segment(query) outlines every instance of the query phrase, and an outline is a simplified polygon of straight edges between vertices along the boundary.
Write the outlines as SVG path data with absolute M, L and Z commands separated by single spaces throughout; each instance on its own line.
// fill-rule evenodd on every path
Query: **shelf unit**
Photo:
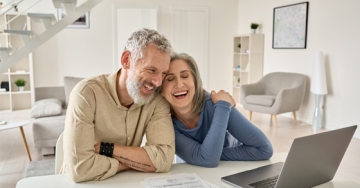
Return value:
M 263 70 L 264 48 L 264 34 L 248 34 L 246 35 L 238 35 L 234 36 L 233 43 L 233 90 L 232 94 L 237 104 L 240 104 L 240 87 L 241 85 L 254 83 L 260 80 L 263 75 Z M 241 44 L 240 49 L 237 45 Z
M 30 109 L 35 100 L 34 93 L 33 65 L 33 60 L 32 53 L 31 53 L 13 66 L 6 71 L 0 74 L 0 83 L 5 82 L 9 82 L 9 91 L 0 91 L 0 112 L 7 111 L 21 110 L 26 109 Z M 10 23 L 5 25 L 3 28 L 0 28 L 0 41 L 1 47 L 11 47 L 15 49 L 20 49 L 24 45 L 20 36 L 11 34 L 3 33 L 4 29 L 15 30 L 31 29 L 30 19 L 25 15 L 21 15 Z M 18 87 L 14 83 L 15 79 L 16 80 L 20 78 L 26 80 L 26 84 L 23 91 L 19 91 Z M 6 14 L 0 17 L 0 25 L 2 25 L 16 16 L 12 14 Z

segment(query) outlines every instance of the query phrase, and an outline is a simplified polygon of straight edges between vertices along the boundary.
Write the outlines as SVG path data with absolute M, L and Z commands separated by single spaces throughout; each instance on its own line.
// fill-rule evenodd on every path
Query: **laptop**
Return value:
M 254 169 L 220 178 L 221 180 L 236 187 L 248 188 L 261 187 L 267 187 L 261 185 L 270 185 L 269 187 L 282 188 L 303 188 L 316 186 L 332 180 L 337 170 L 358 125 L 348 127 L 334 130 L 294 139 L 287 157 L 285 161 L 264 166 Z

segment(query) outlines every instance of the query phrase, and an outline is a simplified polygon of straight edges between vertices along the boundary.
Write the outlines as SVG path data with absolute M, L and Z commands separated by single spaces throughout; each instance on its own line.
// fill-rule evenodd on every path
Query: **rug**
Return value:
M 30 177 L 48 175 L 54 175 L 55 173 L 55 159 L 43 159 L 45 160 L 33 161 L 28 163 L 27 169 L 25 177 Z

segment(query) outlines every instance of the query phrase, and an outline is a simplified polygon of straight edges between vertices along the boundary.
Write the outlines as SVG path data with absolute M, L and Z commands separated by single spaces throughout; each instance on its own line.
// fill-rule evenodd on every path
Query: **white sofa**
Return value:
M 35 148 L 41 148 L 43 155 L 51 155 L 55 154 L 55 149 L 56 143 L 60 135 L 64 130 L 65 120 L 66 108 L 71 90 L 77 83 L 84 78 L 68 77 L 64 77 L 64 86 L 56 87 L 41 87 L 35 88 L 35 99 L 36 101 L 32 108 L 31 113 L 33 120 L 33 140 Z

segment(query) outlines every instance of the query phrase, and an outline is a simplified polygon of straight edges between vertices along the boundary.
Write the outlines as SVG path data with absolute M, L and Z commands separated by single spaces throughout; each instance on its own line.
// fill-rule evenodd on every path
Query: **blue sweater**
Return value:
M 251 160 L 265 160 L 270 158 L 273 153 L 272 145 L 263 132 L 246 119 L 236 108 L 231 108 L 230 103 L 223 101 L 217 101 L 215 105 L 210 98 L 210 94 L 206 94 L 204 109 L 201 111 L 197 127 L 190 129 L 186 128 L 186 126 L 176 118 L 172 117 L 175 132 L 176 150 L 176 154 L 181 158 L 188 163 L 200 166 L 210 167 L 214 167 L 218 166 L 220 160 L 242 160 L 246 161 Z

